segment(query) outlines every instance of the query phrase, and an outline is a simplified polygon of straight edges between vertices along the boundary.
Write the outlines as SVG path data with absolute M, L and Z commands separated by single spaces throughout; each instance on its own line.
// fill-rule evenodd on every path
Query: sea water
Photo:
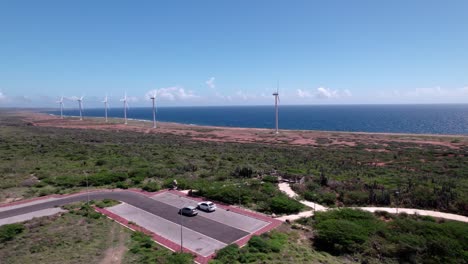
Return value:
M 468 134 L 468 105 L 464 104 L 439 105 L 341 105 L 279 106 L 279 129 L 340 131 L 361 132 L 404 133 L 429 134 Z M 157 109 L 157 121 L 174 122 L 186 124 L 234 127 L 261 128 L 274 128 L 275 122 L 274 106 L 222 106 L 217 107 L 161 107 Z M 146 108 L 132 108 L 127 111 L 128 118 L 146 120 L 152 120 L 152 110 L 150 106 Z M 104 117 L 104 109 L 84 109 L 84 116 L 95 117 Z M 122 108 L 111 108 L 108 112 L 109 117 L 123 118 L 124 112 Z M 79 115 L 78 109 L 64 109 L 64 115 L 75 116 Z M 47 112 L 59 116 L 60 110 Z

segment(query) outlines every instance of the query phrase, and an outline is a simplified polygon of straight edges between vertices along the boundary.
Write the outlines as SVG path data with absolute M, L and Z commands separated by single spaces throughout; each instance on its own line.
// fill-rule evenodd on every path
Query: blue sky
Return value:
M 356 1 L 226 1 L 219 0 L 195 1 L 60 1 L 43 1 L 0 0 L 0 106 L 54 106 L 61 95 L 70 100 L 75 96 L 86 95 L 87 106 L 98 106 L 107 92 L 115 106 L 126 91 L 134 106 L 150 105 L 145 95 L 156 88 L 159 92 L 159 103 L 163 106 L 192 105 L 261 105 L 274 103 L 272 94 L 279 79 L 281 104 L 439 103 L 468 103 L 468 1 L 418 1 Z

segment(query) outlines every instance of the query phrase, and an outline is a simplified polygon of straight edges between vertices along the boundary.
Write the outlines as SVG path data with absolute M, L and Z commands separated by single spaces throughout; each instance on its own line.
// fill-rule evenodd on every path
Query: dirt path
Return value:
M 127 236 L 124 229 L 119 228 L 118 224 L 114 223 L 108 238 L 111 242 L 111 247 L 106 250 L 103 259 L 98 264 L 118 264 L 122 263 L 122 259 L 127 249 L 126 244 L 125 246 Z
M 468 223 L 468 217 L 460 215 L 453 214 L 440 212 L 436 211 L 415 209 L 409 208 L 401 208 L 379 207 L 352 207 L 354 208 L 363 210 L 371 212 L 380 211 L 384 211 L 395 214 L 402 213 L 411 214 L 415 214 L 458 221 Z M 308 217 L 313 216 L 314 210 L 302 212 L 298 214 L 279 217 L 276 219 L 283 221 L 287 220 L 292 221 L 299 219 L 303 217 Z M 279 183 L 278 188 L 292 198 L 297 198 L 298 196 L 290 187 L 289 183 Z M 329 210 L 329 208 L 309 201 L 302 200 L 298 201 L 305 205 L 309 207 L 313 208 L 317 211 L 324 211 Z

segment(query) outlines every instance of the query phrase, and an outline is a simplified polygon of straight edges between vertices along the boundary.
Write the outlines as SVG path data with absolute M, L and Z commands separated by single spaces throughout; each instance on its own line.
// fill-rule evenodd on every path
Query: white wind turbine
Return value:
M 124 122 L 126 126 L 128 124 L 127 120 L 127 116 L 128 102 L 127 96 L 126 92 L 124 98 L 119 101 L 122 101 L 124 104 L 124 118 L 125 122 Z
M 155 102 L 157 94 L 157 91 L 154 91 L 153 94 L 150 95 L 150 99 L 152 100 L 152 104 L 153 110 L 152 108 L 153 114 L 153 128 L 157 128 L 156 117 L 156 113 Z
M 280 100 L 279 97 L 279 83 L 278 81 L 277 87 L 277 91 L 272 94 L 275 98 L 275 120 L 276 134 L 278 134 L 279 133 L 278 128 L 278 105 Z
M 82 103 L 84 96 L 79 97 L 81 98 L 77 98 L 78 104 L 79 104 L 80 120 L 83 120 L 82 111 Z
M 101 101 L 104 103 L 105 109 L 105 121 L 107 124 L 108 120 L 108 97 L 106 94 L 104 101 Z
M 56 102 L 60 104 L 60 118 L 63 119 L 63 108 L 64 104 L 63 103 L 64 97 L 62 96 L 59 101 Z

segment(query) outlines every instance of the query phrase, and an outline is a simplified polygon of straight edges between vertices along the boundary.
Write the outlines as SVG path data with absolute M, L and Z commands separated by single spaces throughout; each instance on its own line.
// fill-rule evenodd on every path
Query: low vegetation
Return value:
M 159 246 L 148 236 L 141 232 L 135 232 L 131 234 L 131 239 L 129 248 L 129 252 L 124 259 L 124 263 L 132 263 L 145 264 L 158 263 L 165 264 L 163 263 L 174 264 L 189 264 L 193 263 L 193 256 L 189 254 L 185 253 L 169 253 L 167 249 L 164 249 Z
M 349 209 L 341 209 L 325 212 L 318 212 L 315 217 L 301 220 L 302 223 L 313 227 L 315 235 L 314 246 L 317 250 L 325 251 L 335 255 L 350 255 L 364 263 L 390 263 L 394 262 L 403 263 L 468 263 L 468 225 L 464 223 L 451 221 L 437 221 L 431 217 L 409 216 L 405 214 L 394 216 L 387 213 L 380 213 L 376 216 L 368 212 Z
M 38 218 L 22 223 L 0 226 L 0 262 L 13 264 L 44 263 L 101 263 L 111 263 L 110 258 L 124 264 L 139 263 L 165 263 L 170 264 L 174 263 L 183 264 L 193 263 L 193 255 L 174 253 L 158 245 L 147 236 L 138 232 L 134 233 L 115 222 L 104 217 L 93 210 L 91 206 L 84 203 L 75 203 L 65 206 L 70 212 L 54 216 Z M 106 205 L 111 204 L 108 200 Z
M 1 226 L 0 227 L 0 243 L 3 243 L 13 239 L 16 236 L 20 234 L 24 231 L 24 227 L 23 225 L 19 223 L 14 223 L 16 224 L 9 224 Z
M 2 263 L 20 264 L 35 263 L 97 263 L 105 257 L 105 252 L 107 248 L 112 247 L 113 243 L 117 243 L 116 238 L 112 234 L 123 232 L 123 237 L 128 236 L 128 233 L 120 225 L 105 218 L 95 217 L 88 212 L 87 208 L 80 210 L 81 205 L 75 205 L 79 208 L 71 213 L 67 213 L 60 215 L 35 219 L 22 224 L 7 225 L 0 228 L 3 230 L 7 228 L 14 231 L 9 231 L 8 241 L 2 241 L 0 244 L 0 258 Z
M 342 263 L 353 263 L 348 258 L 337 256 L 333 256 L 325 252 L 320 252 L 313 249 L 310 239 L 304 231 L 291 229 L 284 224 L 279 230 L 272 231 L 261 236 L 253 236 L 245 247 L 240 248 L 235 244 L 230 245 L 218 251 L 216 257 L 209 264 L 224 264 L 247 263 L 262 263 L 266 264 L 281 263 L 331 263 L 335 264 Z
M 1 112 L 0 117 L 0 156 L 0 199 L 12 199 L 18 196 L 28 197 L 76 191 L 86 187 L 93 188 L 125 188 L 136 187 L 151 191 L 170 187 L 173 180 L 177 179 L 180 189 L 194 189 L 214 200 L 246 206 L 266 212 L 285 213 L 281 200 L 271 205 L 272 198 L 280 195 L 274 185 L 278 175 L 290 179 L 304 178 L 305 183 L 295 185 L 294 189 L 306 199 L 332 206 L 353 206 L 360 205 L 393 206 L 431 209 L 468 215 L 468 176 L 468 147 L 463 145 L 458 149 L 432 145 L 421 146 L 415 143 L 387 142 L 377 145 L 307 147 L 279 145 L 223 143 L 194 141 L 182 136 L 163 134 L 150 135 L 128 131 L 109 132 L 105 131 L 36 127 L 24 122 L 15 114 Z M 210 185 L 223 189 L 218 191 L 210 189 Z M 297 206 L 291 212 L 301 210 Z

